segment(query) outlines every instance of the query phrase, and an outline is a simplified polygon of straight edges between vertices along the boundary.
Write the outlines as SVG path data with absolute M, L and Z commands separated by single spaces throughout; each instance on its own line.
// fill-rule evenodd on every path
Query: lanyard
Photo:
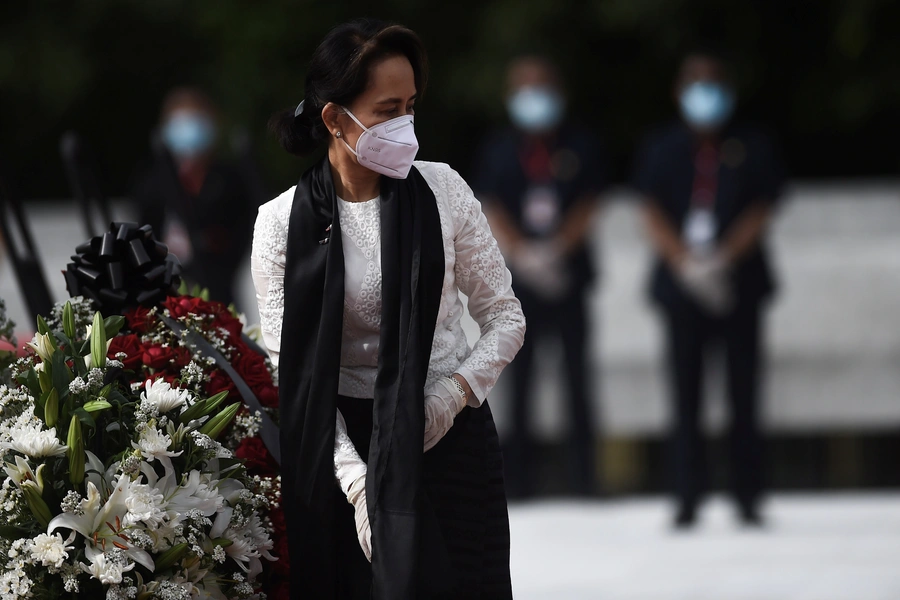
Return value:
M 551 156 L 546 144 L 539 142 L 528 143 L 520 152 L 519 157 L 522 169 L 527 179 L 530 184 L 546 184 L 551 182 L 553 178 L 551 163 Z
M 715 204 L 718 185 L 718 174 L 720 162 L 720 154 L 718 146 L 712 142 L 703 142 L 694 155 L 694 177 L 691 198 L 691 204 L 692 208 L 712 210 Z

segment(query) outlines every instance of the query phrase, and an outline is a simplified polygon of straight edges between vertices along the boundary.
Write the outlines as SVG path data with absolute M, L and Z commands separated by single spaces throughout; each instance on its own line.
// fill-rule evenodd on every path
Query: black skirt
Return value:
M 440 597 L 480 600 L 503 600 L 512 598 L 509 564 L 510 536 L 499 441 L 489 406 L 486 401 L 479 409 L 465 408 L 456 418 L 448 434 L 433 448 L 424 455 L 423 472 L 423 487 L 436 518 L 438 532 L 428 536 L 428 540 L 442 540 L 450 563 L 452 593 Z M 358 543 L 353 507 L 349 504 L 339 486 L 335 485 L 335 526 L 338 573 L 338 599 L 369 600 L 372 569 Z M 337 405 L 347 424 L 348 434 L 362 458 L 367 461 L 373 422 L 373 400 L 338 396 Z M 437 596 L 425 595 L 420 600 L 436 600 Z

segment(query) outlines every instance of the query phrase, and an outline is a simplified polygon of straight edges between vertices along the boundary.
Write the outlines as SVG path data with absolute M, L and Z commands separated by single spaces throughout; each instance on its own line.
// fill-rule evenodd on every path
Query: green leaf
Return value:
M 40 395 L 42 390 L 41 389 L 38 372 L 32 368 L 18 378 L 19 383 L 26 386 L 33 395 Z
M 42 334 L 47 334 L 52 333 L 46 322 L 41 315 L 38 315 L 36 319 L 37 323 L 37 327 L 38 333 Z
M 46 363 L 44 363 L 44 368 L 38 374 L 38 378 L 40 390 L 43 394 L 53 388 L 53 384 L 52 379 L 50 374 L 51 370 L 50 366 Z
M 154 561 L 157 573 L 172 566 L 185 555 L 189 548 L 188 543 L 181 543 L 173 546 L 164 552 Z
M 199 284 L 195 284 L 192 288 L 191 290 L 191 294 L 190 295 L 194 297 L 199 297 L 200 295 L 200 288 Z
M 77 407 L 72 412 L 72 419 L 76 418 L 87 427 L 94 428 L 96 427 L 96 422 L 88 410 L 84 407 Z
M 51 372 L 53 385 L 57 390 L 61 399 L 69 396 L 69 384 L 74 380 L 74 375 L 66 363 L 66 358 L 63 353 L 57 352 L 52 356 L 51 363 Z
M 28 529 L 12 525 L 0 525 L 0 537 L 7 539 L 18 539 L 32 536 Z
M 179 419 L 182 424 L 186 424 L 195 419 L 200 418 L 209 414 L 219 406 L 229 395 L 229 391 L 223 391 L 205 400 L 198 401 L 184 412 L 180 415 Z
M 128 403 L 129 399 L 125 397 L 122 393 L 115 389 L 114 389 L 106 396 L 108 400 L 123 405 Z
M 111 404 L 105 400 L 100 399 L 92 401 L 84 403 L 83 410 L 89 413 L 96 412 L 112 408 L 112 404 Z
M 34 415 L 38 418 L 42 420 L 44 419 L 44 409 L 46 402 L 46 400 L 49 396 L 49 389 L 48 391 L 38 395 L 35 400 L 34 409 Z
M 211 419 L 201 427 L 199 431 L 214 439 L 218 437 L 231 421 L 234 417 L 241 406 L 241 403 L 235 403 L 225 408 L 221 412 Z
M 74 312 L 70 301 L 67 301 L 64 306 L 63 311 L 63 330 L 65 334 L 70 340 L 74 340 L 76 333 L 74 316 Z
M 44 420 L 47 426 L 51 428 L 57 425 L 59 414 L 59 398 L 57 390 L 54 388 L 49 391 L 44 403 Z
M 36 487 L 32 485 L 23 485 L 21 488 L 25 497 L 28 506 L 33 515 L 44 529 L 48 526 L 52 516 L 49 508 Z
M 78 414 L 72 416 L 67 437 L 67 451 L 69 467 L 69 478 L 70 482 L 76 485 L 80 485 L 84 479 L 85 459 L 81 422 Z
M 125 322 L 125 318 L 119 315 L 115 315 L 105 319 L 104 323 L 107 340 L 111 339 L 117 335 L 121 330 Z
M 91 355 L 93 367 L 101 368 L 105 366 L 106 362 L 107 342 L 104 321 L 100 312 L 96 312 L 94 316 L 93 324 L 91 332 Z
M 99 397 L 104 399 L 109 397 L 111 392 L 113 388 L 113 384 L 108 384 L 102 388 L 98 394 Z

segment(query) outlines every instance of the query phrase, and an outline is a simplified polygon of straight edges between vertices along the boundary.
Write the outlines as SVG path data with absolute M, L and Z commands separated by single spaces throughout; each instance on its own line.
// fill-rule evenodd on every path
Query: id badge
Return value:
M 705 248 L 714 244 L 716 233 L 716 219 L 712 210 L 708 208 L 695 208 L 690 209 L 684 224 L 684 238 L 688 245 L 693 248 Z
M 551 232 L 556 226 L 559 218 L 560 206 L 559 196 L 554 188 L 549 186 L 536 186 L 528 189 L 524 197 L 523 210 L 523 217 L 524 225 L 532 232 L 541 235 Z

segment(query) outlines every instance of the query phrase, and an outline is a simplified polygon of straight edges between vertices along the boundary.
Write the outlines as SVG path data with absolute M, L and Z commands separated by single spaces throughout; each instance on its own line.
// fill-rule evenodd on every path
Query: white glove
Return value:
M 435 446 L 446 434 L 453 424 L 455 417 L 466 406 L 466 400 L 449 376 L 436 381 L 426 388 L 424 401 L 425 417 L 424 448 L 426 452 Z
M 570 278 L 561 252 L 557 244 L 553 242 L 528 242 L 522 244 L 510 258 L 510 264 L 516 276 L 531 289 L 547 300 L 559 299 L 570 287 Z
M 351 484 L 347 494 L 348 502 L 354 506 L 355 510 L 355 520 L 359 543 L 367 559 L 371 562 L 372 558 L 371 537 L 371 531 L 367 507 L 365 484 L 366 480 L 366 476 L 362 475 Z
M 728 278 L 728 264 L 717 255 L 693 255 L 689 256 L 684 262 L 678 272 L 679 281 L 686 291 L 705 309 L 714 315 L 721 316 L 733 309 L 734 301 L 733 291 Z

